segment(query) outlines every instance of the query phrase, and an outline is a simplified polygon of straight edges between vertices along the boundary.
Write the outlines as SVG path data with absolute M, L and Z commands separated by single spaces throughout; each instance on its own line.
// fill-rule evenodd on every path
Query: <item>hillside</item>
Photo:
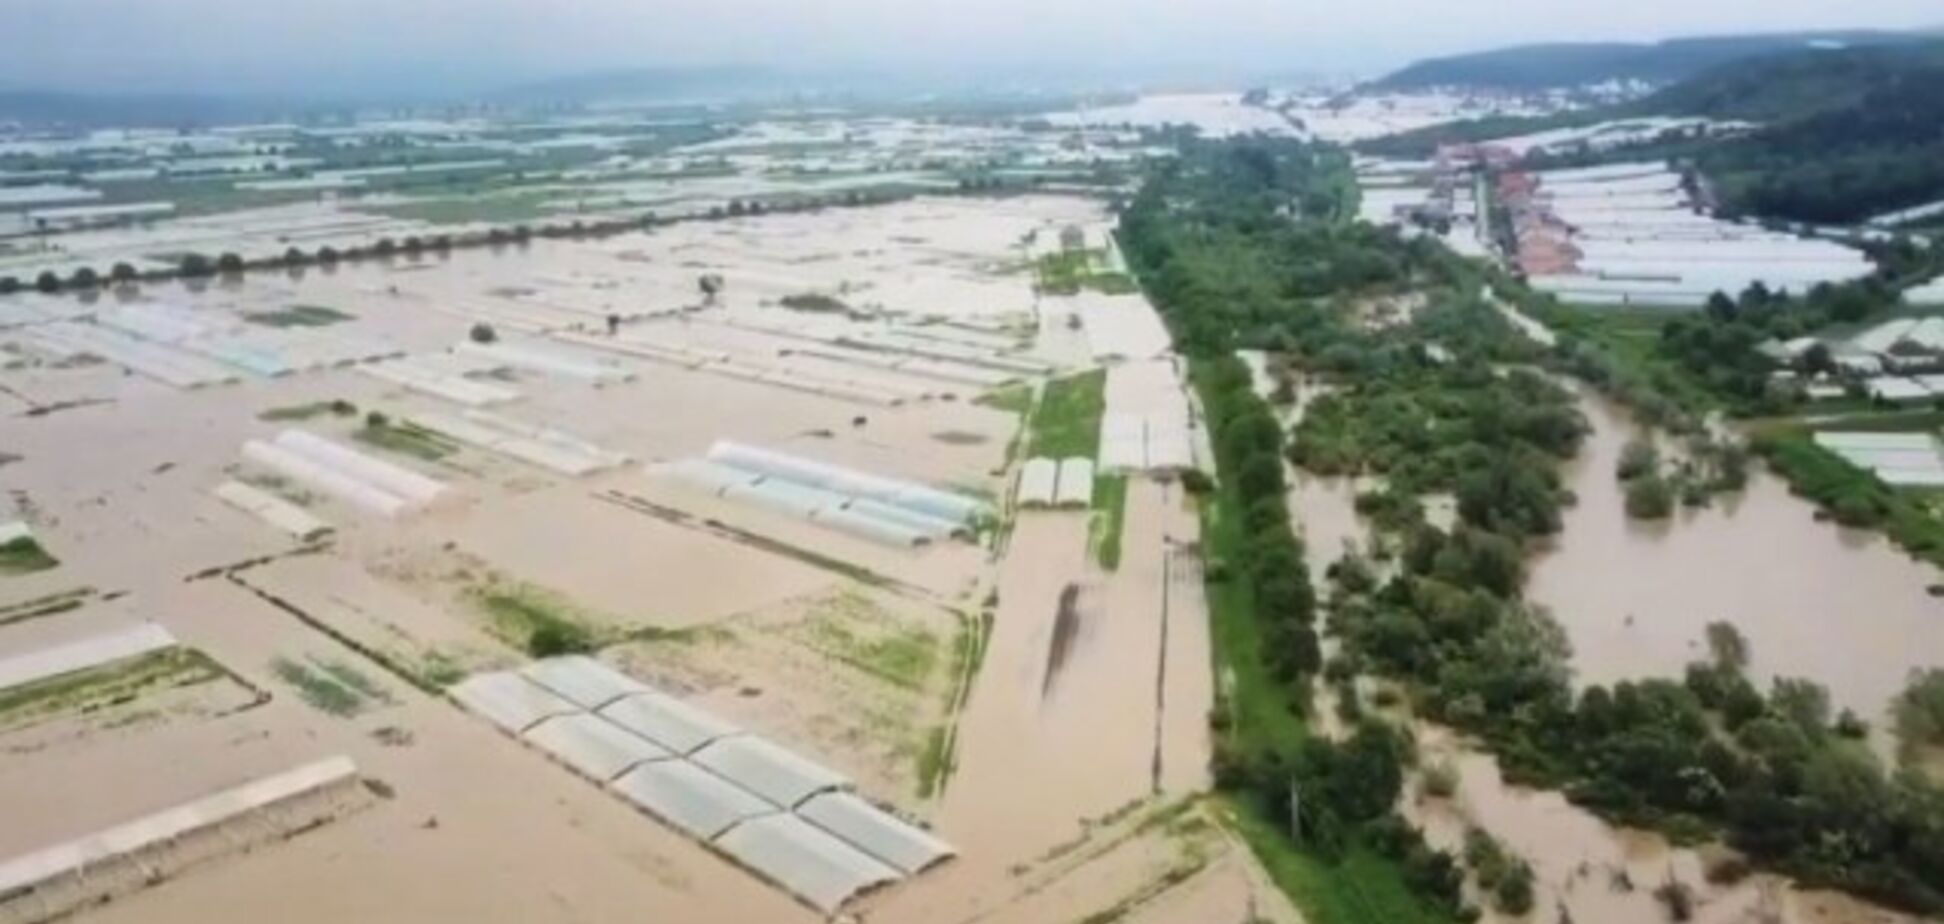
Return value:
M 1692 116 L 1756 122 L 1763 127 L 1736 138 L 1670 141 L 1600 152 L 1571 153 L 1545 158 L 1549 163 L 1577 165 L 1642 157 L 1687 159 L 1714 181 L 1721 205 L 1727 212 L 1823 223 L 1853 223 L 1880 213 L 1944 198 L 1944 42 L 1796 52 L 1722 65 L 1635 102 L 1540 119 L 1492 119 L 1438 126 L 1365 143 L 1358 150 L 1380 156 L 1422 157 L 1446 143 L 1478 142 L 1556 128 L 1644 116 Z
M 1524 92 L 1581 86 L 1612 81 L 1639 81 L 1659 86 L 1684 80 L 1720 65 L 1759 56 L 1799 50 L 1818 44 L 1873 45 L 1913 41 L 1913 37 L 1903 33 L 1855 31 L 1675 39 L 1651 44 L 1608 43 L 1528 45 L 1419 61 L 1372 84 L 1373 89 L 1393 91 L 1452 86 Z

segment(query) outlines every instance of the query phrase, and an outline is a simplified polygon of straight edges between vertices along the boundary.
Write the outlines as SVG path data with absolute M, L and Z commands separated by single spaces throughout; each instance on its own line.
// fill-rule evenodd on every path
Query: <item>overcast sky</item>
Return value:
M 616 68 L 717 64 L 761 65 L 789 70 L 838 69 L 992 75 L 1010 71 L 1221 80 L 1262 73 L 1379 71 L 1421 56 L 1532 41 L 1631 39 L 1810 28 L 1921 27 L 1944 25 L 1944 4 L 1936 0 L 1625 0 L 1603 3 L 1545 0 L 842 0 L 0 0 L 0 86 L 93 90 L 250 92 L 315 95 L 358 93 L 400 84 L 430 91 L 478 89 L 540 77 Z

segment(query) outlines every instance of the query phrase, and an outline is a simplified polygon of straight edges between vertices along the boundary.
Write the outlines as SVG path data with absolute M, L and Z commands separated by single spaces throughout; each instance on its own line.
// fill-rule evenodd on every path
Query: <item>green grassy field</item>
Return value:
M 1098 453 L 1100 423 L 1104 408 L 1105 370 L 1094 370 L 1065 378 L 1049 381 L 1029 424 L 1027 456 L 1061 459 L 1072 457 L 1094 458 Z
M 1244 839 L 1277 886 L 1292 900 L 1305 919 L 1316 924 L 1451 924 L 1450 918 L 1425 908 L 1411 892 L 1394 863 L 1364 849 L 1354 849 L 1333 864 L 1296 849 L 1278 825 L 1248 806 L 1229 799 L 1220 805 L 1220 814 L 1227 825 Z
M 539 220 L 553 214 L 544 204 L 555 198 L 551 192 L 536 190 L 519 190 L 514 192 L 457 197 L 431 197 L 383 206 L 358 206 L 359 210 L 403 220 L 415 220 L 435 224 L 509 223 Z
M 1097 477 L 1092 498 L 1094 510 L 1090 528 L 1090 543 L 1100 567 L 1110 571 L 1117 570 L 1121 559 L 1128 481 L 1126 475 L 1103 475 Z

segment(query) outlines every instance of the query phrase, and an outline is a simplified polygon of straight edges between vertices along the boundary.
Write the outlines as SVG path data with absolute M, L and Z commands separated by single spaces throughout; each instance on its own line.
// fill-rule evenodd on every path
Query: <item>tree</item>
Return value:
M 44 271 L 36 278 L 36 289 L 42 293 L 51 294 L 60 291 L 62 287 L 62 281 L 59 276 L 51 271 Z
M 110 278 L 119 285 L 126 285 L 136 281 L 138 273 L 134 266 L 126 262 L 118 262 L 111 267 Z
M 1625 508 L 1628 516 L 1636 519 L 1649 520 L 1664 519 L 1671 515 L 1674 503 L 1674 491 L 1666 480 L 1658 474 L 1637 477 L 1628 482 L 1625 492 Z
M 1831 705 L 1827 689 L 1814 681 L 1802 678 L 1776 677 L 1773 682 L 1769 697 L 1770 706 L 1779 715 L 1792 721 L 1806 733 L 1812 736 L 1821 734 L 1830 725 Z
M 183 256 L 179 264 L 179 271 L 182 276 L 190 278 L 206 277 L 213 274 L 215 267 L 211 260 L 205 255 L 198 253 L 191 253 Z
M 300 248 L 293 246 L 286 249 L 282 261 L 288 266 L 302 266 L 309 262 L 308 255 Z
M 1715 621 L 1707 624 L 1705 631 L 1708 646 L 1715 663 L 1719 667 L 1737 672 L 1747 669 L 1750 657 L 1749 645 L 1744 636 L 1731 621 Z
M 21 290 L 21 282 L 16 276 L 0 276 L 0 294 L 14 294 Z
M 1717 290 L 1708 297 L 1706 304 L 1706 314 L 1712 319 L 1720 323 L 1732 322 L 1736 317 L 1738 310 L 1736 302 L 1724 292 Z
M 698 280 L 698 286 L 706 301 L 712 304 L 724 287 L 724 278 L 719 274 L 710 273 L 701 275 Z
M 319 248 L 317 252 L 317 259 L 320 264 L 328 266 L 333 266 L 339 261 L 340 257 L 339 251 L 335 247 L 326 245 Z
M 498 340 L 496 331 L 490 324 L 483 322 L 477 322 L 470 327 L 469 338 L 472 342 L 483 344 L 490 344 Z
M 77 289 L 86 290 L 95 288 L 100 282 L 100 278 L 96 271 L 90 267 L 83 266 L 75 270 L 70 279 L 70 284 Z
M 1616 476 L 1623 481 L 1629 481 L 1644 475 L 1656 473 L 1659 468 L 1659 453 L 1650 439 L 1638 438 L 1628 441 L 1623 447 L 1616 468 Z

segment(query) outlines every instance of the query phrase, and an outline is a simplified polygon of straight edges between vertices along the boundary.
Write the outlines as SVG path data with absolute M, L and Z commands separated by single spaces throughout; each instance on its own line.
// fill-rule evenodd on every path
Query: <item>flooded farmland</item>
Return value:
M 1828 686 L 1834 706 L 1853 709 L 1880 731 L 1888 724 L 1885 709 L 1914 667 L 1944 663 L 1944 601 L 1928 595 L 1928 586 L 1942 578 L 1936 569 L 1911 559 L 1883 538 L 1817 521 L 1812 505 L 1792 496 L 1778 477 L 1757 473 L 1745 492 L 1657 525 L 1628 519 L 1614 469 L 1622 446 L 1637 431 L 1620 410 L 1590 395 L 1582 404 L 1594 431 L 1565 476 L 1579 503 L 1564 512 L 1564 527 L 1555 544 L 1533 564 L 1527 597 L 1550 608 L 1572 639 L 1574 676 L 1583 685 L 1633 678 L 1680 675 L 1686 663 L 1705 654 L 1704 626 L 1719 619 L 1733 622 L 1752 644 L 1752 671 L 1759 686 L 1775 676 L 1807 677 Z

